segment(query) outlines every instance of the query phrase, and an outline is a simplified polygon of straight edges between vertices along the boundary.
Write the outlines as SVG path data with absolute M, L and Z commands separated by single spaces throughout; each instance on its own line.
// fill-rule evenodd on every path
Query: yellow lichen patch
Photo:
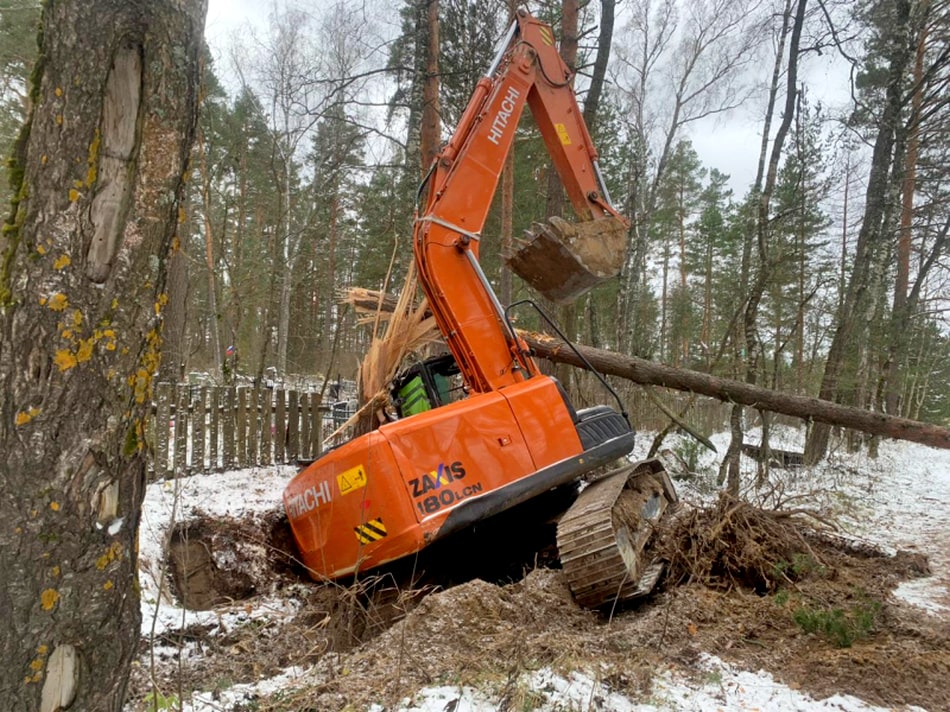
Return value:
M 63 115 L 58 115 L 55 117 L 55 121 L 58 126 L 60 126 L 64 123 L 64 119 Z
M 96 183 L 97 177 L 98 156 L 101 140 L 101 134 L 97 128 L 93 141 L 90 145 L 88 159 L 87 158 L 88 168 L 86 182 L 86 187 L 91 187 Z
M 69 191 L 69 198 L 70 202 L 76 202 L 80 197 L 80 192 L 72 187 Z
M 76 360 L 80 363 L 87 361 L 91 358 L 94 347 L 94 337 L 79 340 L 79 346 L 76 353 Z
M 151 380 L 151 375 L 149 371 L 140 367 L 131 379 L 131 383 L 133 390 L 136 403 L 144 403 L 149 394 L 149 388 Z
M 47 252 L 47 248 L 43 245 L 38 245 L 36 249 L 38 254 L 43 255 Z
M 187 218 L 187 214 L 183 207 L 179 207 L 178 216 L 178 222 L 181 224 L 185 222 Z
M 103 570 L 122 553 L 122 547 L 120 543 L 116 541 L 111 544 L 109 548 L 96 562 L 96 566 L 98 570 Z
M 50 588 L 44 590 L 41 594 L 40 599 L 42 608 L 47 611 L 52 610 L 55 606 L 60 598 L 60 594 L 54 589 Z
M 29 422 L 41 412 L 39 408 L 33 407 L 25 411 L 22 411 L 16 414 L 15 419 L 16 426 L 22 426 Z
M 59 511 L 61 507 L 61 506 L 58 502 L 54 501 L 49 504 L 51 510 L 55 511 Z
M 114 585 L 112 581 L 108 579 L 103 585 L 103 590 L 107 590 L 107 591 L 112 589 Z
M 57 351 L 54 357 L 54 363 L 59 367 L 60 372 L 64 372 L 76 366 L 77 362 L 76 356 L 69 349 L 62 349 Z
M 61 570 L 60 566 L 56 565 L 57 566 L 53 566 L 50 570 L 50 573 L 51 577 L 56 578 L 60 576 Z M 40 646 L 43 647 L 45 646 Z
M 45 306 L 54 311 L 64 311 L 68 306 L 68 299 L 65 294 L 57 292 L 52 295 L 45 301 Z M 44 302 L 41 299 L 41 306 Z
M 83 320 L 82 313 L 77 309 L 73 311 L 72 316 L 73 326 L 77 327 L 81 325 Z
M 40 658 L 36 658 L 30 662 L 30 668 L 35 671 L 42 670 L 44 666 L 44 661 Z
M 36 650 L 37 654 L 42 655 L 46 655 L 48 652 L 48 646 L 44 644 L 42 644 L 38 646 Z
M 64 329 L 61 333 L 62 338 L 67 339 L 67 340 L 72 339 L 73 335 L 73 331 L 70 329 Z
M 41 162 L 42 166 L 47 164 L 49 159 L 47 154 L 43 154 L 41 157 Z
M 71 259 L 68 254 L 63 254 L 55 260 L 53 265 L 56 270 L 61 270 L 71 264 Z
M 63 95 L 63 91 L 61 87 L 56 87 L 54 91 L 54 93 L 56 97 L 60 97 Z
M 155 314 L 160 315 L 163 307 L 168 303 L 169 299 L 168 294 L 163 292 L 159 295 L 155 304 Z

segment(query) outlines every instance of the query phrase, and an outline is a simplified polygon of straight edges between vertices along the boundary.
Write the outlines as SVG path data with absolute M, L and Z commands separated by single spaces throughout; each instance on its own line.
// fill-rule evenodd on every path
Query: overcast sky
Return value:
M 712 118 L 691 126 L 687 134 L 705 167 L 717 169 L 730 175 L 735 199 L 741 198 L 751 185 L 754 179 L 759 148 L 762 119 L 760 112 L 764 110 L 763 101 L 751 101 L 748 106 L 725 115 Z M 276 0 L 210 0 L 205 33 L 214 57 L 218 60 L 217 71 L 227 86 L 227 62 L 223 54 L 228 44 L 231 35 L 242 30 L 249 24 L 256 25 L 259 30 L 266 30 L 267 17 Z M 821 57 L 810 55 L 805 58 L 800 74 L 808 85 L 809 101 L 813 104 L 819 101 L 827 108 L 837 109 L 848 96 L 848 75 L 844 62 L 827 53 Z M 323 0 L 311 0 L 311 7 L 319 7 Z

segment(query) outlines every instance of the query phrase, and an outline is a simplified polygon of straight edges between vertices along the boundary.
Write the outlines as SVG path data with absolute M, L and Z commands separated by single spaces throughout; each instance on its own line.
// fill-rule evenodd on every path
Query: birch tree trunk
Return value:
M 136 539 L 146 474 L 145 430 L 153 377 L 159 365 L 167 254 L 178 224 L 184 173 L 195 128 L 205 0 L 63 0 L 44 4 L 39 62 L 33 76 L 33 111 L 17 145 L 15 205 L 0 242 L 0 567 L 0 618 L 4 623 L 0 637 L 0 698 L 4 710 L 122 710 L 129 668 L 138 648 L 141 614 L 136 582 Z

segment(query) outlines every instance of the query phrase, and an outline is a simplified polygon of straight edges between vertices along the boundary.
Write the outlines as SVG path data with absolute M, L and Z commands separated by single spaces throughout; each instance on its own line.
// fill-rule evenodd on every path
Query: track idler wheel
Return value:
M 573 595 L 578 604 L 586 608 L 597 608 L 634 599 L 648 594 L 655 586 L 663 570 L 663 563 L 646 558 L 645 550 L 665 512 L 677 499 L 672 483 L 662 463 L 655 458 L 615 471 L 593 482 L 582 491 L 575 502 L 562 517 L 558 525 L 557 540 L 561 563 Z

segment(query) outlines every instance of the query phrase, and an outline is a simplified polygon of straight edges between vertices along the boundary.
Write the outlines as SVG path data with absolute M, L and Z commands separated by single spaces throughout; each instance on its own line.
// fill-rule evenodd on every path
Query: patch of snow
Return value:
M 767 672 L 750 672 L 738 670 L 714 656 L 702 655 L 701 665 L 706 674 L 706 681 L 698 683 L 674 668 L 660 671 L 654 677 L 652 694 L 648 702 L 635 702 L 623 695 L 611 691 L 603 684 L 584 672 L 574 671 L 566 677 L 546 668 L 522 676 L 519 683 L 534 694 L 531 709 L 540 712 L 665 712 L 747 712 L 751 710 L 781 710 L 791 712 L 889 712 L 889 708 L 876 707 L 850 695 L 837 695 L 821 700 L 816 700 L 777 681 Z M 421 689 L 411 698 L 405 698 L 395 712 L 443 712 L 450 709 L 456 712 L 492 712 L 497 709 L 497 702 L 481 691 L 470 687 L 436 686 Z M 384 712 L 385 708 L 377 704 L 371 706 L 368 712 Z M 926 712 L 920 708 L 911 706 L 906 708 L 907 712 Z
M 301 668 L 293 667 L 286 670 L 281 674 L 252 684 L 236 684 L 226 689 L 209 692 L 194 693 L 189 700 L 185 700 L 181 703 L 180 712 L 219 712 L 232 709 L 239 705 L 249 705 L 261 698 L 272 694 L 288 686 L 304 672 Z

